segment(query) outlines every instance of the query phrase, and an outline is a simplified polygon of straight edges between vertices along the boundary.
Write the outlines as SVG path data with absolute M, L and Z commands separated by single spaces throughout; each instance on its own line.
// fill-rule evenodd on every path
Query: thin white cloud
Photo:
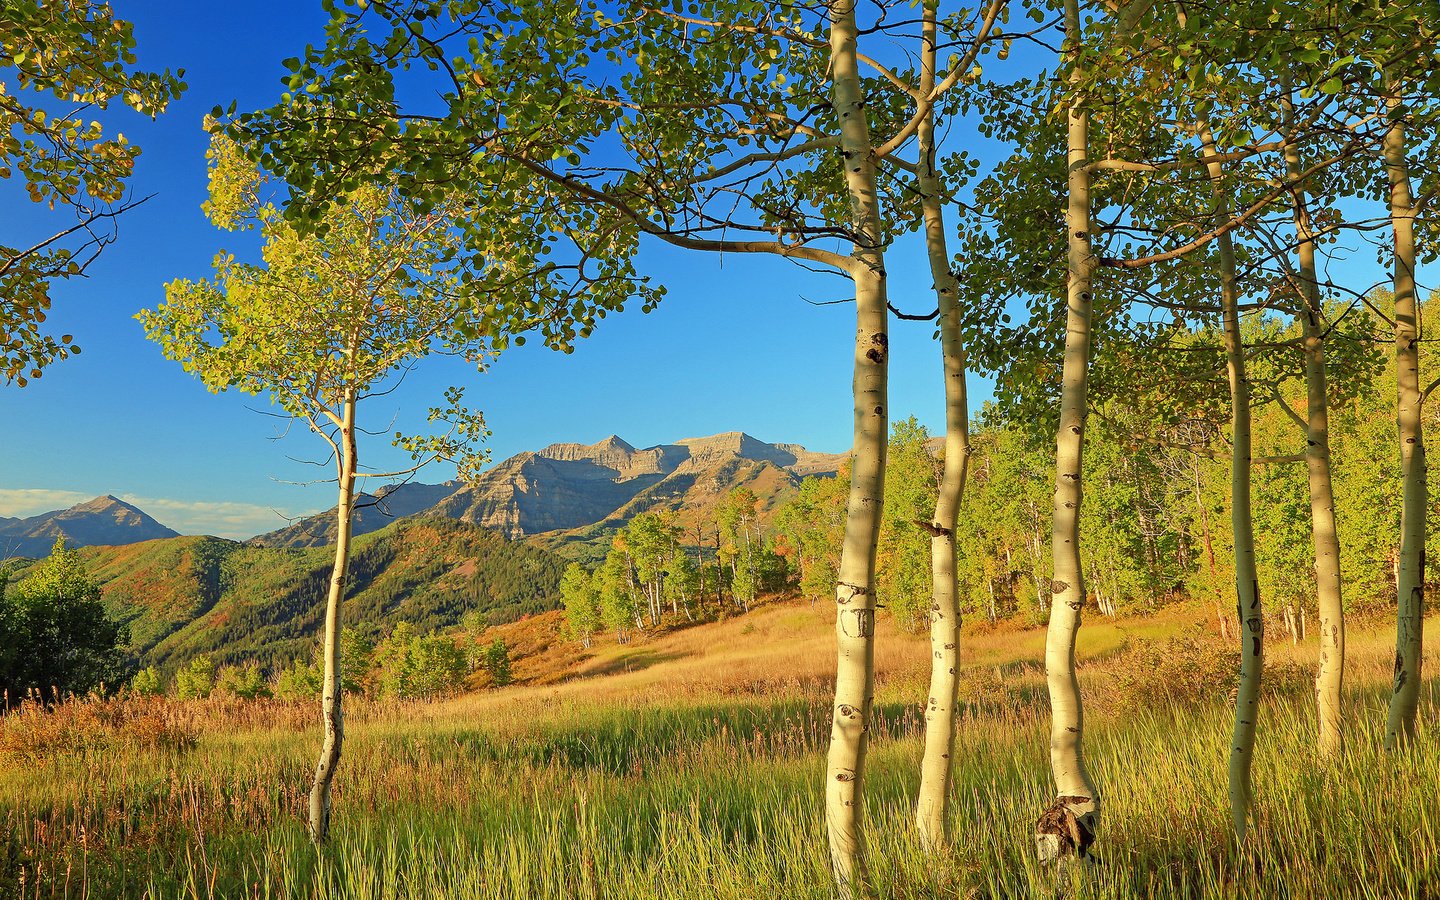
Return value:
M 118 494 L 121 499 L 137 507 L 161 523 L 183 534 L 205 534 L 234 539 L 244 539 L 286 526 L 295 519 L 321 510 L 302 512 L 248 503 L 220 501 L 190 501 L 125 494 Z M 99 494 L 70 490 L 0 488 L 0 517 L 23 518 L 64 509 L 95 498 Z
M 39 489 L 12 489 L 0 488 L 0 516 L 22 518 L 68 508 L 76 504 L 93 498 L 95 495 L 74 491 Z
M 183 534 L 205 534 L 234 539 L 244 539 L 286 526 L 294 519 L 308 514 L 249 503 L 221 501 L 186 501 L 121 494 L 121 499 L 136 506 L 162 523 Z

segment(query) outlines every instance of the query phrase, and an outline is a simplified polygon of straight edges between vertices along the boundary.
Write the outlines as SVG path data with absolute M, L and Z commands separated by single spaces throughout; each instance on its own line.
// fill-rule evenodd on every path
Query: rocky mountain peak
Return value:
M 619 463 L 622 467 L 636 450 L 633 446 L 614 434 L 594 444 L 585 444 L 566 442 L 552 444 L 539 451 L 537 456 L 563 461 L 589 460 L 603 464 Z
M 27 518 L 0 521 L 0 557 L 11 556 L 39 557 L 48 554 L 55 539 L 62 536 L 70 546 L 122 545 L 160 538 L 177 537 L 178 533 L 155 520 L 139 508 L 108 493 L 64 510 L 53 511 Z

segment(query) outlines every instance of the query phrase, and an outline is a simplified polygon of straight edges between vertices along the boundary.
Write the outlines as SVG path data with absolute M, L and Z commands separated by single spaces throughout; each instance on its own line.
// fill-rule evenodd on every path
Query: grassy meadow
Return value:
M 784 601 L 724 622 L 672 631 L 640 643 L 599 645 L 578 663 L 574 644 L 540 649 L 553 616 L 509 625 L 512 644 L 537 648 L 515 664 L 524 684 L 427 704 L 350 703 L 345 753 L 336 784 L 334 840 L 318 855 L 304 832 L 304 803 L 319 734 L 312 705 L 236 701 L 73 703 L 52 714 L 28 710 L 0 722 L 0 897 L 275 898 L 825 898 L 831 896 L 821 797 L 833 669 L 830 612 Z M 1090 715 L 1085 745 L 1104 800 L 1097 866 L 1056 874 L 1033 863 L 1033 820 L 1050 799 L 1041 629 L 966 628 L 963 715 L 957 743 L 953 849 L 937 859 L 923 855 L 911 822 L 928 674 L 928 642 L 882 626 L 878 642 L 879 685 L 867 781 L 871 865 L 882 897 L 1128 897 L 1440 897 L 1440 760 L 1425 720 L 1437 697 L 1427 681 L 1417 750 L 1391 757 L 1378 748 L 1392 649 L 1383 618 L 1358 621 L 1351 629 L 1350 753 L 1333 766 L 1316 758 L 1309 681 L 1315 646 L 1273 640 L 1256 762 L 1253 843 L 1240 853 L 1231 846 L 1225 780 L 1232 659 L 1196 606 L 1176 606 L 1144 618 L 1090 619 L 1081 634 L 1081 676 Z

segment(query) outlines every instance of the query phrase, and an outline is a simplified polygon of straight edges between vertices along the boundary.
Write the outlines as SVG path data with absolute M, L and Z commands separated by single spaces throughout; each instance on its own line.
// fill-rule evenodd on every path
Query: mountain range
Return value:
M 179 533 L 163 525 L 135 506 L 110 495 L 105 495 L 64 510 L 53 511 L 26 518 L 0 518 L 0 559 L 11 557 L 42 557 L 48 555 L 56 539 L 63 537 L 69 546 L 121 545 L 161 538 L 178 537 Z
M 713 528 L 713 508 L 734 487 L 747 486 L 762 500 L 762 517 L 790 496 L 804 476 L 837 474 L 847 455 L 815 453 L 797 444 L 764 442 L 739 431 L 637 449 L 615 434 L 594 444 L 560 443 L 507 458 L 482 473 L 473 484 L 411 482 L 387 486 L 359 497 L 352 527 L 355 536 L 375 532 L 400 519 L 415 516 L 456 519 L 516 539 L 528 539 L 572 557 L 594 557 L 601 549 L 609 533 L 644 511 L 669 511 L 686 530 Z M 24 518 L 0 518 L 0 557 L 45 557 L 58 536 L 72 546 L 119 546 L 179 535 L 134 506 L 108 494 L 66 509 Z M 333 545 L 336 529 L 334 508 L 246 541 L 259 547 L 306 548 Z
M 805 476 L 836 474 L 846 457 L 811 452 L 798 445 L 767 443 L 737 432 L 638 449 L 615 435 L 594 444 L 561 443 L 501 460 L 470 485 L 405 483 L 384 488 L 362 498 L 356 517 L 344 619 L 374 637 L 403 619 L 422 629 L 448 627 L 472 610 L 492 625 L 559 606 L 558 578 L 568 559 L 593 560 L 603 556 L 613 531 L 644 511 L 669 511 L 698 545 L 715 540 L 715 507 L 734 487 L 749 487 L 759 499 L 762 518 L 785 502 Z M 244 542 L 178 534 L 126 502 L 108 495 L 66 509 L 27 518 L 0 518 L 0 558 L 16 557 L 15 581 L 23 580 L 33 559 L 46 556 L 58 536 L 81 549 L 82 563 L 101 585 L 107 608 L 128 625 L 134 662 L 171 671 L 204 652 L 221 664 L 255 661 L 272 668 L 312 654 L 332 559 L 334 509 Z
M 365 496 L 351 527 L 356 534 L 377 530 L 395 519 L 411 515 L 456 519 L 517 539 L 528 538 L 572 557 L 593 557 L 609 532 L 645 511 L 672 511 L 682 528 L 713 527 L 713 509 L 733 487 L 748 486 L 763 502 L 762 515 L 790 496 L 804 476 L 836 474 L 847 456 L 812 452 L 797 444 L 770 444 L 738 431 L 638 449 L 615 435 L 593 444 L 561 443 L 511 456 L 482 473 L 473 484 L 403 484 Z M 334 508 L 250 540 L 253 545 L 276 547 L 326 546 L 334 541 L 336 526 Z

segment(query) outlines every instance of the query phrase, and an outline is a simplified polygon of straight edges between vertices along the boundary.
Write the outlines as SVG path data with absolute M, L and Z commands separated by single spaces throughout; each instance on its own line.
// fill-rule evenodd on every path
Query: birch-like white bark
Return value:
M 1084 432 L 1091 348 L 1092 276 L 1097 265 L 1091 247 L 1090 221 L 1089 118 L 1079 86 L 1083 75 L 1077 62 L 1072 74 L 1072 87 L 1067 110 L 1067 311 L 1058 430 L 1056 441 L 1056 481 L 1052 512 L 1052 582 L 1045 656 L 1047 683 L 1052 713 L 1050 747 L 1051 769 L 1056 788 L 1056 802 L 1037 822 L 1037 847 L 1043 860 L 1061 853 L 1064 835 L 1072 834 L 1073 849 L 1083 855 L 1097 833 L 1101 798 L 1086 768 L 1083 753 L 1083 709 L 1075 665 L 1075 647 L 1085 596 L 1080 546 Z M 1066 53 L 1077 54 L 1083 41 L 1077 0 L 1066 0 L 1064 7 Z
M 1386 100 L 1390 118 L 1383 144 L 1385 167 L 1390 186 L 1390 214 L 1394 238 L 1394 340 L 1397 381 L 1397 427 L 1400 450 L 1402 482 L 1401 542 L 1397 580 L 1397 627 L 1394 678 L 1384 741 L 1386 748 L 1394 750 L 1410 744 L 1414 737 L 1420 685 L 1423 633 L 1427 479 L 1421 415 L 1422 397 L 1418 370 L 1421 333 L 1415 281 L 1416 253 L 1414 231 L 1415 210 L 1409 175 L 1404 128 L 1404 106 L 1394 92 Z
M 1335 511 L 1328 425 L 1328 396 L 1323 314 L 1316 262 L 1313 230 L 1303 183 L 1296 181 L 1293 188 L 1300 282 L 1304 305 L 1301 317 L 1307 393 L 1306 427 L 1307 437 L 1306 456 L 1320 628 L 1320 653 L 1315 682 L 1319 749 L 1323 757 L 1337 757 L 1343 753 L 1343 686 L 1345 659 L 1345 626 L 1340 563 L 1340 550 Z M 1298 146 L 1292 145 L 1284 150 L 1288 175 L 1297 180 L 1303 170 Z M 1286 97 L 1284 103 L 1287 130 L 1293 130 L 1293 107 Z
M 1251 478 L 1252 456 L 1250 390 L 1238 313 L 1239 293 L 1237 266 L 1231 236 L 1226 232 L 1217 241 L 1220 256 L 1223 335 L 1232 408 L 1232 445 L 1231 466 L 1232 523 L 1241 660 L 1228 772 L 1229 797 L 1236 843 L 1244 842 L 1253 795 L 1251 769 L 1258 714 L 1258 698 L 1263 665 L 1264 620 L 1259 595 L 1251 510 Z M 1225 214 L 1222 164 L 1209 160 L 1207 167 L 1216 203 L 1215 219 L 1222 220 Z M 1208 159 L 1218 154 L 1209 129 L 1202 131 L 1203 155 Z
M 941 202 L 942 187 L 935 163 L 934 112 L 932 108 L 918 127 L 919 161 L 918 178 L 925 224 L 926 247 L 938 304 L 946 415 L 944 465 L 932 527 L 931 674 L 916 821 L 922 844 L 931 851 L 942 847 L 949 838 L 949 801 L 955 737 L 961 619 L 956 560 L 955 531 L 965 486 L 970 452 L 964 351 L 961 338 L 958 283 L 950 267 Z M 921 91 L 927 95 L 934 87 L 936 72 L 936 9 L 927 5 L 923 11 Z
M 854 438 L 851 481 L 836 597 L 837 673 L 826 781 L 826 815 L 833 874 L 841 900 L 873 895 L 865 859 L 863 824 L 863 779 L 872 708 L 875 604 L 874 569 L 882 507 L 888 424 L 888 347 L 886 286 L 876 171 L 856 55 L 855 0 L 831 0 L 829 37 L 832 102 L 840 125 L 842 161 L 856 237 L 850 270 L 855 282 L 857 323 L 854 357 Z
M 323 651 L 324 671 L 321 704 L 324 738 L 309 798 L 309 830 L 312 841 L 318 845 L 324 843 L 329 833 L 331 814 L 331 785 L 341 756 L 343 741 L 343 719 L 341 675 L 339 653 L 340 617 L 348 567 L 355 485 L 358 465 L 355 422 L 356 398 L 353 390 L 348 389 L 342 403 L 342 419 L 339 431 L 339 481 L 337 511 L 337 545 L 327 599 Z

